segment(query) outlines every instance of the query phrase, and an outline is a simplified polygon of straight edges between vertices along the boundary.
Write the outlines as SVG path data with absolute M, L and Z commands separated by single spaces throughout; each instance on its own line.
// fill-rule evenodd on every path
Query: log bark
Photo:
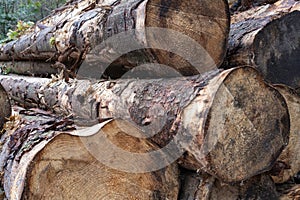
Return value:
M 1 84 L 0 85 L 0 116 L 0 130 L 2 131 L 3 126 L 4 124 L 10 116 L 11 114 L 11 106 L 9 98 L 5 90 Z
M 82 124 L 87 126 L 113 118 L 120 118 L 138 127 L 143 133 L 141 137 L 149 138 L 161 147 L 172 148 L 169 159 L 175 160 L 185 153 L 180 163 L 187 168 L 196 170 L 200 169 L 208 172 L 226 182 L 232 182 L 244 180 L 257 174 L 270 169 L 283 148 L 288 143 L 289 123 L 289 117 L 285 101 L 278 91 L 266 84 L 255 69 L 248 67 L 227 70 L 222 72 L 214 71 L 202 76 L 198 76 L 182 78 L 145 80 L 133 80 L 105 81 L 93 83 L 87 80 L 76 80 L 70 83 L 59 81 L 51 83 L 49 79 L 1 76 L 1 82 L 8 91 L 12 98 L 22 103 L 38 106 L 42 108 L 51 108 L 57 112 L 64 112 L 68 114 L 73 114 L 78 124 Z M 252 167 L 248 168 L 250 162 Z
M 91 49 L 95 49 L 88 57 L 85 62 L 87 66 L 97 60 L 99 78 L 99 71 L 104 72 L 110 63 L 117 67 L 114 71 L 128 70 L 142 63 L 152 62 L 164 64 L 172 67 L 184 75 L 200 74 L 193 65 L 197 64 L 206 69 L 209 65 L 212 68 L 220 65 L 223 61 L 225 55 L 229 28 L 229 14 L 227 1 L 223 0 L 212 1 L 180 1 L 136 0 L 124 1 L 114 0 L 93 1 L 84 0 L 71 2 L 58 10 L 52 15 L 39 22 L 47 28 L 40 30 L 37 25 L 34 30 L 18 39 L 1 46 L 0 61 L 22 61 L 34 62 L 38 60 L 44 62 L 48 60 L 52 65 L 57 61 L 76 71 L 86 57 L 86 53 Z M 149 31 L 147 27 L 165 28 L 158 34 Z M 126 31 L 131 33 L 119 38 L 115 38 L 107 42 L 110 37 L 115 36 Z M 189 45 L 180 33 L 194 41 L 194 45 Z M 196 55 L 197 48 L 198 42 L 203 48 L 202 53 Z M 168 74 L 169 71 L 164 72 L 160 69 L 153 72 L 160 74 Z M 166 29 L 177 31 L 177 35 L 167 33 Z M 128 51 L 128 47 L 137 48 Z M 54 45 L 49 43 L 55 39 Z M 116 78 L 111 73 L 107 75 Z M 178 53 L 183 55 L 173 55 Z
M 278 162 L 283 163 L 286 167 L 282 168 L 279 174 L 272 177 L 276 183 L 281 183 L 285 182 L 296 175 L 300 170 L 300 154 L 299 156 L 300 148 L 300 138 L 299 140 L 300 134 L 300 96 L 296 94 L 294 90 L 286 86 L 282 85 L 276 85 L 276 89 L 283 95 L 287 103 L 289 111 L 290 119 L 290 126 L 289 143 L 287 147 L 283 151 L 278 159 Z
M 263 174 L 253 177 L 241 183 L 227 184 L 213 177 L 206 174 L 198 174 L 194 172 L 183 173 L 184 179 L 182 185 L 180 196 L 179 200 L 192 200 L 196 199 L 207 200 L 213 200 L 218 199 L 231 200 L 242 199 L 240 200 L 257 199 L 278 199 L 279 197 L 274 183 L 269 175 Z
M 109 148 L 102 148 L 100 139 L 106 137 L 111 141 L 110 145 L 116 145 L 125 151 L 129 152 L 133 155 L 141 154 L 158 149 L 157 145 L 152 144 L 148 141 L 130 136 L 128 130 L 133 131 L 138 131 L 132 126 L 127 126 L 124 131 L 120 125 L 120 119 L 119 122 L 111 121 L 102 125 L 95 133 L 87 135 L 85 130 L 54 133 L 47 138 L 45 138 L 37 143 L 33 144 L 34 139 L 31 132 L 28 136 L 23 135 L 23 139 L 22 147 L 15 155 L 6 167 L 4 171 L 4 188 L 7 199 L 66 199 L 135 199 L 177 199 L 179 187 L 177 163 L 174 163 L 159 170 L 153 171 L 146 171 L 148 166 L 156 162 L 155 158 L 148 156 L 144 156 L 144 163 L 129 162 L 130 158 L 125 161 L 134 169 L 140 167 L 145 169 L 145 173 L 136 173 L 123 171 L 118 168 L 114 169 L 110 166 L 98 160 L 94 153 L 99 153 L 104 156 L 112 150 Z M 32 125 L 24 125 L 19 129 L 26 129 L 26 126 Z M 40 125 L 39 131 L 43 129 L 45 125 Z M 31 149 L 24 150 L 24 146 L 28 147 L 31 146 Z M 94 145 L 93 154 L 90 147 Z M 39 135 L 47 134 L 46 130 Z M 37 122 L 36 118 L 33 122 Z M 52 125 L 51 121 L 48 125 Z
M 40 62 L 36 61 L 37 62 L 17 61 L 6 61 L 4 62 L 0 62 L 1 70 L 1 74 L 8 74 L 12 73 L 15 74 L 32 76 L 43 77 L 50 77 L 51 74 L 55 74 L 60 72 L 60 70 L 53 68 L 51 63 L 44 62 Z
M 300 198 L 300 185 L 298 184 L 293 183 L 293 184 L 287 186 L 287 188 L 283 188 L 279 188 L 283 190 L 279 191 L 281 192 L 280 196 L 280 200 L 296 200 Z
M 244 11 L 249 9 L 253 7 L 254 6 L 259 6 L 267 4 L 272 4 L 278 1 L 279 0 L 228 0 L 229 4 L 231 13 L 233 13 L 237 11 Z
M 300 86 L 299 54 L 300 50 L 299 41 L 300 21 L 298 20 L 300 16 L 300 2 L 291 0 L 281 0 L 272 5 L 266 5 L 233 15 L 230 36 L 226 68 L 243 65 L 247 65 L 256 66 L 258 70 L 262 73 L 267 80 L 273 83 L 285 84 L 295 88 Z

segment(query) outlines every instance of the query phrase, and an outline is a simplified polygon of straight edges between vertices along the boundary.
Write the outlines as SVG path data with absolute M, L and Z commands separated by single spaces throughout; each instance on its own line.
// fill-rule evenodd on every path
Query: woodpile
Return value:
M 181 1 L 132 0 L 128 1 L 119 0 L 77 1 L 71 0 L 38 23 L 43 25 L 34 27 L 18 39 L 0 46 L 0 67 L 10 70 L 8 75 L 0 75 L 0 126 L 2 130 L 0 161 L 2 199 L 146 199 L 178 199 L 182 200 L 201 199 L 297 199 L 299 195 L 295 180 L 300 168 L 300 119 L 300 71 L 299 66 L 300 42 L 300 2 L 292 0 L 268 1 L 230 1 L 232 15 L 230 16 L 228 2 L 223 0 Z M 231 6 L 243 6 L 238 9 Z

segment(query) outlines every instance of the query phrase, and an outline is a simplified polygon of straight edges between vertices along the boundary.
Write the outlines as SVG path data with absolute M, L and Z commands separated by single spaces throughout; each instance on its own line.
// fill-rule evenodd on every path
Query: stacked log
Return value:
M 244 12 L 238 13 L 232 16 L 232 22 L 231 26 L 226 68 L 244 65 L 254 66 L 263 74 L 266 79 L 272 83 L 279 84 L 285 84 L 291 87 L 296 88 L 300 87 L 299 53 L 300 53 L 299 39 L 300 23 L 299 19 L 300 15 L 300 3 L 292 0 L 281 0 L 272 5 L 268 4 L 263 6 L 254 8 Z
M 111 168 L 98 161 L 89 151 L 80 136 L 79 132 L 57 133 L 55 136 L 41 142 L 36 145 L 32 145 L 30 136 L 23 142 L 32 147 L 29 152 L 25 151 L 19 160 L 15 160 L 6 168 L 4 176 L 4 187 L 7 199 L 74 199 L 78 198 L 85 199 L 176 199 L 178 194 L 179 187 L 178 176 L 178 171 L 176 163 L 170 165 L 161 170 L 142 173 L 129 173 Z M 117 122 L 112 121 L 105 124 L 99 132 L 92 136 L 85 136 L 90 140 L 98 139 L 104 135 L 127 151 L 141 153 L 157 149 L 158 147 L 146 141 L 139 140 L 131 136 L 126 135 L 122 129 L 120 129 Z M 127 146 L 124 141 L 129 142 L 134 145 Z M 147 157 L 147 162 L 151 162 L 151 157 Z
M 276 183 L 283 183 L 294 177 L 300 170 L 300 163 L 299 152 L 300 144 L 299 140 L 300 132 L 300 96 L 296 94 L 296 93 L 293 89 L 288 87 L 284 85 L 276 85 L 276 89 L 283 95 L 287 103 L 289 111 L 290 117 L 290 124 L 289 143 L 287 147 L 283 151 L 278 159 L 278 161 L 284 164 L 287 167 L 281 171 L 275 176 L 272 177 Z
M 126 120 L 139 127 L 144 133 L 144 137 L 155 135 L 151 140 L 162 148 L 172 141 L 178 147 L 179 155 L 187 151 L 185 158 L 181 160 L 183 165 L 187 168 L 195 170 L 202 169 L 213 174 L 226 182 L 242 181 L 263 171 L 269 170 L 288 141 L 289 126 L 289 117 L 286 104 L 283 97 L 273 88 L 265 84 L 257 72 L 252 68 L 236 68 L 219 73 L 212 72 L 206 76 L 199 76 L 184 78 L 145 80 L 131 80 L 109 81 L 91 84 L 91 81 L 79 80 L 70 85 L 62 81 L 53 83 L 48 79 L 1 76 L 1 82 L 12 97 L 21 103 L 25 102 L 26 105 L 39 106 L 47 105 L 54 108 L 57 113 L 61 111 L 67 114 L 72 114 L 80 125 L 96 123 L 119 118 Z M 245 163 L 252 163 L 251 170 Z M 25 88 L 29 88 L 26 93 L 21 93 Z M 176 157 L 176 149 L 173 150 Z
M 107 136 L 111 142 L 128 151 L 139 152 L 139 149 L 131 149 L 131 143 L 136 148 L 140 145 L 149 150 L 151 144 L 158 144 L 157 148 L 162 148 L 170 143 L 174 143 L 178 149 L 174 148 L 163 151 L 166 164 L 172 163 L 174 156 L 174 149 L 180 152 L 179 156 L 184 155 L 179 161 L 180 165 L 190 169 L 204 171 L 225 182 L 231 183 L 246 180 L 265 171 L 269 171 L 278 156 L 287 143 L 289 130 L 289 117 L 286 103 L 278 91 L 266 84 L 254 68 L 237 68 L 221 72 L 215 72 L 206 77 L 201 76 L 163 80 L 122 80 L 115 82 L 104 82 L 91 84 L 90 81 L 74 81 L 73 85 L 69 85 L 63 81 L 51 83 L 49 79 L 2 76 L 1 81 L 12 97 L 21 103 L 26 102 L 29 106 L 31 100 L 32 106 L 41 105 L 44 101 L 53 102 L 53 107 L 59 106 L 85 123 L 94 123 L 93 119 L 86 117 L 95 116 L 100 121 L 111 123 L 109 119 L 116 119 L 121 118 L 126 120 L 125 129 L 120 133 L 109 125 L 105 132 L 113 131 L 113 136 Z M 46 140 L 22 155 L 14 160 L 11 165 L 11 169 L 5 173 L 5 189 L 9 196 L 15 196 L 19 198 L 47 198 L 42 196 L 47 193 L 47 197 L 63 193 L 61 188 L 67 191 L 83 191 L 78 189 L 84 180 L 80 177 L 87 172 L 80 171 L 91 165 L 92 169 L 87 169 L 95 179 L 91 186 L 99 183 L 98 178 L 106 182 L 102 172 L 104 169 L 115 181 L 114 175 L 124 177 L 129 187 L 137 181 L 130 174 L 109 170 L 101 164 L 106 161 L 111 164 L 116 158 L 125 159 L 118 154 L 103 160 L 96 155 L 103 157 L 113 150 L 103 144 L 103 133 L 97 132 L 91 135 L 85 130 L 80 131 L 79 137 L 66 134 L 57 136 L 50 140 Z M 124 170 L 133 169 L 137 171 L 145 168 L 158 159 L 160 163 L 165 161 L 156 157 L 149 157 L 141 167 L 135 159 L 131 161 L 126 157 L 129 164 L 128 168 L 120 168 Z M 150 130 L 160 126 L 162 119 L 168 119 L 163 126 L 162 131 L 153 137 L 144 140 L 127 138 L 125 134 L 146 137 Z M 101 191 L 106 190 L 109 198 L 115 198 L 114 193 L 115 188 L 110 189 L 106 187 L 96 188 Z M 170 176 L 170 181 L 162 184 L 178 185 L 174 169 Z M 73 192 L 63 194 L 61 198 L 72 198 L 77 195 L 83 198 L 92 198 L 88 196 L 82 196 Z M 117 181 L 114 186 L 123 187 L 122 191 L 128 190 L 122 181 Z M 143 178 L 134 176 L 139 180 L 153 180 L 144 174 Z M 44 92 L 51 92 L 62 97 L 51 95 L 46 96 Z M 30 88 L 25 94 L 19 92 L 24 88 Z M 69 183 L 73 180 L 78 180 L 78 185 Z M 149 195 L 146 190 L 144 199 L 149 199 Z M 19 185 L 19 179 L 28 181 Z M 100 169 L 99 175 L 91 172 Z M 178 195 L 175 188 L 171 195 Z M 145 126 L 145 119 L 151 127 Z M 113 126 L 121 127 L 120 122 Z M 70 181 L 70 169 L 73 175 Z M 46 183 L 45 187 L 41 187 L 42 183 Z M 121 161 L 115 161 L 119 166 Z M 85 162 L 84 166 L 78 165 Z M 247 163 L 251 163 L 251 169 Z M 95 137 L 88 139 L 84 137 Z M 90 149 L 93 145 L 97 147 Z M 27 184 L 29 188 L 24 188 Z
M 199 70 L 195 69 L 194 65 L 199 65 L 199 68 L 212 69 L 221 65 L 225 56 L 229 29 L 229 16 L 227 0 L 220 0 L 212 2 L 208 0 L 202 1 L 159 1 L 155 0 L 107 1 L 92 1 L 84 0 L 70 2 L 50 16 L 38 22 L 47 28 L 41 30 L 37 27 L 29 33 L 16 40 L 0 46 L 0 57 L 1 65 L 6 65 L 19 74 L 27 74 L 46 75 L 52 73 L 51 65 L 57 62 L 61 63 L 72 72 L 76 72 L 85 58 L 85 65 L 97 65 L 97 72 L 105 72 L 110 64 L 112 68 L 112 73 L 107 72 L 106 76 L 117 78 L 127 71 L 142 63 L 152 62 L 164 64 L 173 68 L 183 75 L 192 75 L 199 74 Z M 33 63 L 40 61 L 50 63 L 41 71 L 31 71 Z M 152 73 L 160 75 L 168 75 L 171 70 L 151 69 Z M 156 27 L 158 32 L 151 31 L 150 27 Z M 95 78 L 100 78 L 101 74 L 97 73 Z M 24 65 L 29 66 L 22 71 Z M 92 49 L 93 53 L 86 55 Z M 194 55 L 195 51 L 201 54 Z M 181 51 L 175 55 L 176 50 Z M 193 47 L 192 51 L 186 50 Z M 13 60 L 13 63 L 7 62 Z
M 165 1 L 147 0 L 113 1 L 109 0 L 91 1 L 71 1 L 61 8 L 56 10 L 25 35 L 0 47 L 0 64 L 18 75 L 0 75 L 0 101 L 4 106 L 0 113 L 1 120 L 10 119 L 5 125 L 1 139 L 0 168 L 0 179 L 7 199 L 179 199 L 183 200 L 200 199 L 278 199 L 280 195 L 274 183 L 283 183 L 291 179 L 300 169 L 298 136 L 300 132 L 299 121 L 300 110 L 298 57 L 299 51 L 299 2 L 293 0 L 283 1 L 240 1 L 248 5 L 231 16 L 231 26 L 229 35 L 229 9 L 226 1 Z M 143 73 L 148 78 L 124 75 L 129 71 L 139 70 L 138 65 L 156 62 L 156 66 L 144 65 Z M 169 68 L 158 68 L 159 64 L 168 66 L 179 73 L 170 75 Z M 11 111 L 9 98 L 14 105 L 14 115 L 9 118 Z M 62 70 L 64 77 L 52 76 Z M 289 191 L 285 198 L 291 198 L 293 192 Z M 229 43 L 226 59 L 227 39 Z M 272 85 L 278 83 L 286 85 Z

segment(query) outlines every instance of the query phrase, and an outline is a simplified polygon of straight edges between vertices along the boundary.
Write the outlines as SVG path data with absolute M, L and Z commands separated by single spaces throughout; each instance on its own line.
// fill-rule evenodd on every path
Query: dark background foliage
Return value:
M 45 17 L 50 14 L 53 9 L 57 8 L 66 2 L 66 0 L 0 0 L 0 41 L 6 38 L 10 28 L 12 30 L 18 29 L 16 28 L 18 21 L 29 22 L 34 22 Z

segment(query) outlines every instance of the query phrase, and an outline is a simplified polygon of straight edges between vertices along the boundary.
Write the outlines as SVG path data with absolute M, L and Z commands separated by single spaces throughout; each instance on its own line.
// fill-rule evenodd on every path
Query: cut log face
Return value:
M 148 14 L 146 15 L 145 24 L 146 27 L 156 27 L 172 29 L 188 36 L 193 39 L 203 47 L 208 52 L 198 55 L 198 59 L 208 59 L 205 57 L 209 56 L 213 59 L 214 63 L 210 63 L 210 59 L 203 63 L 202 68 L 207 68 L 207 64 L 213 66 L 212 69 L 221 65 L 224 59 L 227 39 L 229 32 L 229 13 L 228 5 L 226 0 L 220 0 L 212 2 L 210 1 L 200 1 L 196 0 L 188 1 L 169 1 L 171 2 L 164 1 L 152 0 L 147 2 L 146 10 Z M 188 66 L 184 60 L 185 58 L 170 56 L 170 52 L 155 53 L 156 57 L 165 64 L 179 66 L 183 64 L 183 66 Z M 187 50 L 188 46 L 183 46 L 178 43 L 176 48 L 184 48 L 183 51 L 191 52 L 189 53 L 194 55 L 195 51 L 192 49 Z M 151 37 L 148 36 L 150 43 L 154 43 L 162 42 L 156 38 L 163 35 L 158 36 L 156 35 Z M 183 74 L 188 75 L 190 70 L 186 70 Z M 173 38 L 177 40 L 181 38 Z M 193 46 L 188 47 L 193 49 Z M 194 74 L 198 74 L 199 72 L 193 73 Z M 171 37 L 169 41 L 172 41 Z M 160 47 L 161 45 L 155 45 Z
M 229 67 L 235 66 L 246 65 L 256 66 L 258 70 L 262 73 L 267 80 L 273 83 L 280 84 L 285 84 L 295 88 L 300 87 L 300 70 L 299 66 L 300 60 L 300 46 L 299 42 L 300 38 L 299 34 L 300 30 L 300 5 L 299 1 L 289 1 L 281 0 L 272 5 L 266 5 L 256 8 L 234 15 L 232 22 L 229 43 L 228 58 L 227 63 Z
M 273 83 L 280 83 L 288 85 L 292 87 L 300 87 L 300 69 L 299 65 L 300 61 L 300 33 L 300 11 L 294 11 L 277 20 L 276 20 L 265 27 L 258 33 L 255 39 L 253 44 L 254 52 L 254 62 L 259 66 L 259 70 L 265 75 L 266 79 L 271 81 Z M 267 48 L 270 51 L 266 51 Z
M 194 65 L 187 57 L 191 57 L 195 61 L 200 62 L 200 67 L 212 69 L 222 64 L 225 55 L 229 30 L 229 14 L 227 0 L 217 0 L 212 2 L 208 0 L 196 1 L 179 0 L 173 1 L 143 0 L 91 2 L 87 0 L 71 3 L 41 21 L 47 28 L 41 30 L 36 27 L 34 31 L 23 36 L 19 39 L 0 46 L 0 61 L 19 61 L 13 65 L 29 65 L 25 62 L 48 61 L 52 64 L 57 61 L 64 64 L 75 72 L 85 58 L 85 66 L 94 65 L 98 66 L 97 72 L 101 71 L 103 73 L 110 64 L 116 67 L 113 71 L 127 71 L 138 65 L 149 62 L 160 63 L 172 67 L 183 75 L 200 74 L 199 70 L 195 70 Z M 103 45 L 97 50 L 86 57 L 86 54 L 90 49 L 94 49 L 112 36 L 116 37 L 112 40 L 117 40 L 118 47 L 108 44 Z M 167 35 L 165 30 L 156 35 L 147 29 L 151 27 L 161 28 L 175 31 L 179 34 Z M 125 32 L 131 36 L 129 46 L 126 37 L 116 39 L 117 35 Z M 194 42 L 193 46 L 186 44 L 186 40 L 178 33 L 184 35 Z M 199 46 L 204 50 L 199 54 L 195 55 L 195 46 Z M 152 72 L 159 75 L 168 73 L 160 69 Z M 130 52 L 122 52 L 119 43 Z M 108 72 L 107 76 L 119 78 Z M 184 52 L 185 56 L 175 54 L 179 52 Z M 49 44 L 52 39 L 56 40 L 54 44 Z M 133 46 L 139 49 L 129 49 Z M 35 70 L 29 73 L 36 74 Z M 93 63 L 96 59 L 97 63 Z M 102 76 L 98 73 L 98 77 Z
M 4 124 L 7 120 L 7 118 L 9 118 L 11 114 L 11 106 L 9 98 L 5 90 L 1 84 L 0 85 L 0 130 L 2 130 Z
M 210 105 L 206 119 L 202 126 L 204 127 L 202 137 L 197 137 L 196 144 L 190 146 L 189 152 L 193 152 L 193 156 L 204 165 L 207 166 L 206 170 L 220 179 L 225 182 L 232 182 L 244 180 L 253 176 L 263 171 L 270 169 L 282 150 L 288 142 L 289 126 L 289 118 L 287 110 L 284 110 L 286 103 L 282 96 L 275 90 L 271 87 L 265 84 L 259 75 L 251 68 L 240 68 L 242 69 L 232 71 L 222 82 L 215 93 L 208 92 L 213 95 L 213 102 L 205 105 Z M 188 115 L 192 119 L 190 112 L 198 113 L 192 110 L 200 109 L 196 105 L 192 103 L 183 112 L 183 116 Z M 285 111 L 280 114 L 278 112 L 279 110 Z M 203 144 L 200 148 L 197 144 Z M 193 149 L 198 146 L 199 150 Z M 186 130 L 192 130 L 191 128 Z
M 23 166 L 19 165 L 19 168 L 27 168 L 25 183 L 22 199 L 105 199 L 110 200 L 117 199 L 126 199 L 130 200 L 139 199 L 177 199 L 179 187 L 178 178 L 178 169 L 175 163 L 163 169 L 154 172 L 140 173 L 129 173 L 110 168 L 100 162 L 87 150 L 85 140 L 93 141 L 97 143 L 101 143 L 101 141 L 94 141 L 100 138 L 99 134 L 109 138 L 112 144 L 131 152 L 139 153 L 146 152 L 159 148 L 145 140 L 140 140 L 128 135 L 129 133 L 125 133 L 120 129 L 114 120 L 105 125 L 102 130 L 90 136 L 78 136 L 62 133 L 54 138 L 42 149 L 37 154 L 31 162 L 29 166 Z M 102 149 L 104 154 L 108 149 Z M 151 162 L 150 156 L 148 161 Z
M 235 182 L 244 180 L 265 171 L 269 170 L 282 150 L 288 142 L 289 125 L 289 115 L 285 101 L 278 91 L 266 84 L 256 70 L 249 67 L 226 70 L 222 72 L 214 71 L 202 76 L 197 76 L 186 78 L 143 80 L 130 79 L 126 80 L 99 82 L 94 83 L 86 80 L 74 81 L 68 84 L 63 81 L 51 83 L 49 79 L 14 77 L 1 76 L 1 81 L 15 100 L 43 108 L 55 108 L 55 111 L 73 115 L 80 124 L 87 126 L 113 118 L 120 118 L 138 127 L 144 133 L 136 136 L 149 138 L 161 147 L 167 150 L 173 145 L 172 155 L 169 159 L 173 162 L 185 153 L 180 162 L 186 168 L 196 170 L 201 169 L 226 182 Z M 25 96 L 22 90 L 26 90 Z
M 274 181 L 277 183 L 282 183 L 288 180 L 292 177 L 296 175 L 300 170 L 300 137 L 300 96 L 297 95 L 295 91 L 288 87 L 283 85 L 276 85 L 276 87 L 286 100 L 289 109 L 290 119 L 290 126 L 289 143 L 287 147 L 283 151 L 278 159 L 278 161 L 286 165 L 277 176 L 273 176 Z

